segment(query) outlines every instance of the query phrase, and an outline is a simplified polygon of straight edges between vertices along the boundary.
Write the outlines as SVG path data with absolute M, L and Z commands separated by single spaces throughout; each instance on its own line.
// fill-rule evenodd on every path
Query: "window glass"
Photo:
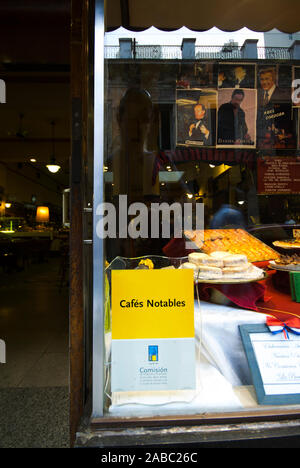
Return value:
M 299 67 L 290 61 L 248 60 L 233 55 L 229 60 L 162 58 L 162 49 L 157 46 L 149 58 L 136 44 L 132 52 L 131 43 L 127 58 L 120 58 L 121 46 L 106 61 L 105 112 L 105 162 L 103 170 L 105 185 L 105 204 L 100 212 L 105 245 L 106 412 L 113 417 L 243 411 L 261 408 L 263 403 L 258 396 L 257 375 L 276 380 L 279 399 L 267 404 L 282 405 L 299 402 L 286 395 L 299 393 L 292 385 L 300 380 L 296 370 L 300 363 L 291 350 L 286 353 L 288 361 L 293 355 L 291 372 L 281 355 L 271 354 L 265 363 L 262 351 L 252 352 L 260 371 L 251 369 L 240 327 L 246 325 L 265 327 L 266 338 L 286 340 L 286 324 L 292 318 L 296 320 L 289 329 L 289 339 L 298 341 L 300 250 L 300 182 L 298 96 Z M 261 366 L 282 368 L 282 372 L 266 376 Z M 267 317 L 278 320 L 277 339 L 267 322 Z M 281 384 L 289 381 L 288 391 Z

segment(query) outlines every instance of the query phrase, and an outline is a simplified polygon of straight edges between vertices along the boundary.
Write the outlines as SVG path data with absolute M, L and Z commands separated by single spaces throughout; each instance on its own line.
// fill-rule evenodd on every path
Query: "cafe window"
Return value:
M 163 59 L 115 58 L 105 60 L 105 101 L 104 204 L 98 211 L 98 234 L 104 237 L 104 317 L 105 339 L 104 418 L 137 418 L 151 416 L 243 413 L 268 408 L 276 409 L 300 403 L 299 357 L 296 351 L 299 344 L 300 207 L 299 117 L 296 80 L 300 69 L 294 61 L 282 63 L 259 60 L 164 60 Z
M 138 41 L 121 41 L 114 57 L 105 52 L 103 113 L 104 117 L 103 164 L 97 164 L 98 145 L 95 149 L 94 184 L 103 183 L 103 197 L 94 208 L 94 273 L 93 294 L 97 307 L 87 333 L 93 336 L 93 415 L 97 423 L 108 421 L 131 421 L 140 425 L 145 417 L 173 419 L 208 415 L 246 417 L 250 414 L 283 414 L 287 411 L 299 412 L 300 392 L 298 347 L 300 332 L 299 307 L 300 241 L 299 128 L 298 77 L 300 68 L 296 59 L 268 60 L 244 56 L 240 47 L 235 44 L 220 49 L 218 58 L 200 50 L 191 58 L 185 58 L 182 49 L 180 57 L 164 58 L 163 44 L 146 53 Z M 97 101 L 95 97 L 95 123 L 94 132 L 98 132 Z M 103 260 L 103 283 L 97 276 Z M 101 240 L 101 248 L 95 247 L 95 236 Z

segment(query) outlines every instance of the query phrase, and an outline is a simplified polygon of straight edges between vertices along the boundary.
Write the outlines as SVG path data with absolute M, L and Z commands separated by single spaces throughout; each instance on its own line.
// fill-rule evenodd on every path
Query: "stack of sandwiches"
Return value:
M 209 254 L 198 252 L 194 252 L 188 255 L 188 262 L 182 263 L 181 268 L 187 268 L 192 269 L 198 278 L 213 279 L 244 278 L 255 268 L 252 264 L 248 262 L 247 256 L 243 254 L 234 254 L 224 251 L 216 251 Z

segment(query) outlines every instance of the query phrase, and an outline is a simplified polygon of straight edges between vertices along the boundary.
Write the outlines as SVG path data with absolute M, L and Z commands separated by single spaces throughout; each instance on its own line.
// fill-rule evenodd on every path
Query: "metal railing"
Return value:
M 132 48 L 131 59 L 146 59 L 161 60 L 182 59 L 182 51 L 181 46 L 175 45 L 136 45 Z M 210 45 L 208 46 L 195 46 L 195 59 L 220 59 L 224 60 L 229 59 L 244 59 L 242 47 L 236 46 L 216 46 Z M 260 60 L 270 59 L 283 60 L 289 60 L 292 58 L 289 48 L 279 47 L 257 47 L 257 58 Z M 105 59 L 120 59 L 120 47 L 117 45 L 115 46 L 105 45 Z
M 120 47 L 118 46 L 110 46 L 106 45 L 104 49 L 104 55 L 105 59 L 116 59 L 120 58 Z
M 292 58 L 291 55 L 289 48 L 279 47 L 258 47 L 257 50 L 258 55 L 258 59 L 270 59 L 289 60 Z
M 181 47 L 179 46 L 152 45 L 139 45 L 135 47 L 135 58 L 140 59 L 181 59 L 182 57 Z
M 237 46 L 195 46 L 195 58 L 198 59 L 239 59 L 243 58 L 242 53 L 241 47 Z

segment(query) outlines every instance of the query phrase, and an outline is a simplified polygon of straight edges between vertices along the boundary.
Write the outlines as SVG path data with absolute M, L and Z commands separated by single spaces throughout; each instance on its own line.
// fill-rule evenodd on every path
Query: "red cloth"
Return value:
M 273 271 L 268 273 L 267 279 L 259 282 L 226 285 L 206 284 L 198 284 L 200 299 L 209 301 L 210 297 L 209 291 L 211 288 L 215 288 L 223 294 L 233 303 L 242 308 L 258 312 L 275 317 L 279 320 L 286 322 L 291 318 L 300 318 L 300 309 L 299 304 L 293 301 L 290 294 L 279 290 L 274 286 L 272 276 L 277 273 Z
M 285 291 L 280 291 L 277 286 L 275 288 L 272 276 L 271 274 L 265 281 L 265 284 L 267 289 L 267 293 L 271 298 L 267 303 L 262 301 L 257 302 L 258 311 L 267 314 L 271 315 L 285 322 L 288 318 L 295 317 L 300 318 L 300 308 L 299 304 L 293 301 L 290 294 Z M 278 271 L 274 274 L 277 275 Z
M 259 311 L 258 308 L 257 303 L 262 301 L 264 303 L 268 302 L 270 299 L 266 293 L 266 287 L 262 284 L 252 282 L 254 283 L 228 284 L 223 285 L 217 284 L 198 284 L 199 290 L 200 299 L 209 300 L 210 298 L 209 290 L 213 288 L 216 289 L 228 298 L 232 302 L 240 307 L 257 311 Z
M 163 252 L 165 256 L 170 257 L 185 257 L 190 253 L 194 251 L 193 249 L 187 250 L 185 246 L 186 240 L 185 238 L 174 238 L 169 241 L 167 245 L 163 247 Z

